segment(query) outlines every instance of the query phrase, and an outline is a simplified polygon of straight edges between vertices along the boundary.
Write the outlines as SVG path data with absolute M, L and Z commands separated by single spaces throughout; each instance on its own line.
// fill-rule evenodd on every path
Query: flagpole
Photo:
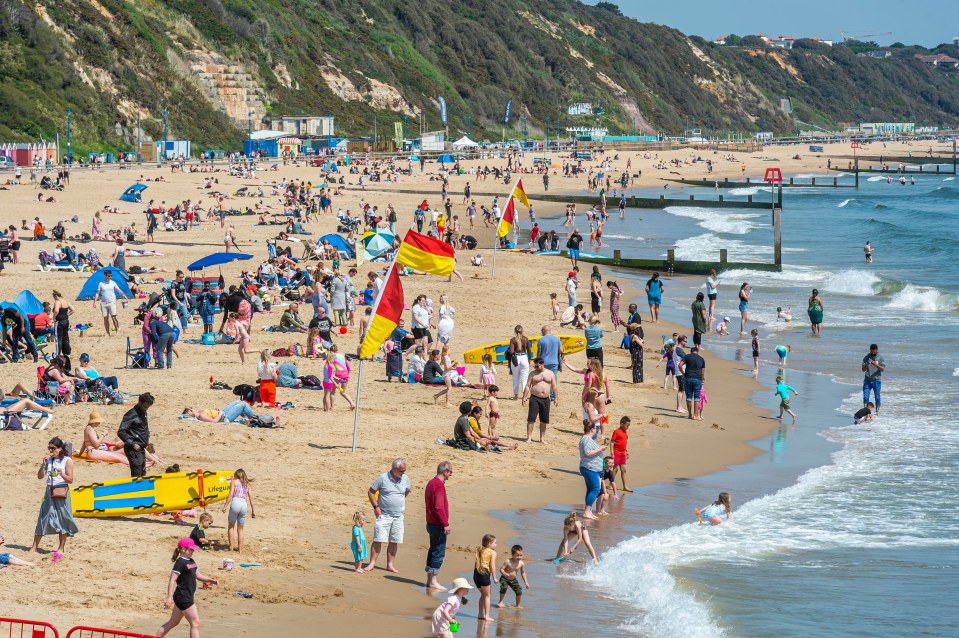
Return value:
M 359 362 L 357 380 L 357 393 L 354 412 L 354 417 L 352 447 L 351 452 L 355 453 L 357 444 L 358 434 L 358 421 L 360 412 L 361 386 L 363 363 L 363 358 L 359 358 Z M 396 260 L 394 259 L 384 278 L 384 284 L 379 292 L 372 308 L 371 317 L 375 317 L 380 301 L 386 288 L 386 282 L 388 282 L 396 265 Z M 362 349 L 362 343 L 366 336 L 364 333 L 360 348 Z M 369 325 L 366 329 L 369 330 Z
M 498 219 L 495 227 L 494 238 L 493 255 L 491 275 L 491 279 L 495 279 L 495 267 L 497 247 L 500 239 L 499 234 L 499 229 L 502 218 L 506 211 L 506 207 L 504 206 Z M 518 177 L 511 190 L 507 200 L 507 206 L 508 206 L 514 192 L 521 178 L 522 177 Z M 519 222 L 514 209 L 514 225 Z M 516 236 L 514 230 L 514 242 Z

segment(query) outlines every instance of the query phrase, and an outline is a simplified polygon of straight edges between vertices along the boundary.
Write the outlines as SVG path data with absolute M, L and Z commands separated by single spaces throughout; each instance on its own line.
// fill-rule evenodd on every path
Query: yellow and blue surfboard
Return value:
M 87 484 L 73 488 L 71 496 L 73 513 L 75 517 L 96 517 L 103 518 L 162 512 L 191 508 L 225 499 L 229 493 L 233 472 L 225 471 L 195 471 L 150 475 L 142 477 Z
M 470 349 L 464 353 L 464 363 L 481 365 L 483 354 L 490 354 L 494 364 L 506 364 L 506 355 L 510 341 L 502 341 Z M 563 354 L 567 355 L 586 350 L 586 341 L 583 335 L 556 335 L 561 341 Z M 532 358 L 536 358 L 539 336 L 535 336 L 528 339 Z

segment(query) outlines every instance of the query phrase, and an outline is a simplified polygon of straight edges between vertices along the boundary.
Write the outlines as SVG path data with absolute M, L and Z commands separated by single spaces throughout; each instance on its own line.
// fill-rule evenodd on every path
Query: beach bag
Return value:
M 25 429 L 20 418 L 19 414 L 8 413 L 5 417 L 5 429 L 9 431 L 22 431 Z
M 201 343 L 204 345 L 216 345 L 216 333 L 211 332 L 209 333 L 205 333 L 201 335 Z
M 242 384 L 235 386 L 232 392 L 242 400 L 248 403 L 254 403 L 259 401 L 259 387 L 247 384 Z
M 302 382 L 303 386 L 310 387 L 317 387 L 321 386 L 321 380 L 317 376 L 313 375 L 306 375 L 299 378 Z
M 268 415 L 256 415 L 250 419 L 249 427 L 266 428 L 271 428 L 275 426 L 275 417 Z
M 69 487 L 65 485 L 61 486 L 51 486 L 51 492 L 50 494 L 52 499 L 61 500 L 67 499 L 69 492 Z

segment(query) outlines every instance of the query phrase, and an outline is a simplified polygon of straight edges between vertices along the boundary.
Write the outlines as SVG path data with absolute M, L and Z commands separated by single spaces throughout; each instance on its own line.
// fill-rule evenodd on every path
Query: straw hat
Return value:
M 456 592 L 455 591 L 461 588 L 471 589 L 473 588 L 466 579 L 462 577 L 458 577 L 451 582 L 450 591 Z
M 88 420 L 88 425 L 97 425 L 102 423 L 102 417 L 99 412 L 94 411 L 90 413 Z

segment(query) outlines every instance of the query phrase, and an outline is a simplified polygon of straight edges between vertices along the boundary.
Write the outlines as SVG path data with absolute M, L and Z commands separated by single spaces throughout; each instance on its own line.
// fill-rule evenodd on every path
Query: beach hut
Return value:
M 141 184 L 134 184 L 127 188 L 121 195 L 119 199 L 121 201 L 133 203 L 137 203 L 142 202 L 142 193 L 148 186 Z
M 105 272 L 112 271 L 114 280 L 123 294 L 129 298 L 133 298 L 128 284 L 129 276 L 122 270 L 113 266 L 109 266 L 100 269 L 93 273 L 84 284 L 77 298 L 78 301 L 92 300 L 95 298 L 99 284 L 103 281 Z

